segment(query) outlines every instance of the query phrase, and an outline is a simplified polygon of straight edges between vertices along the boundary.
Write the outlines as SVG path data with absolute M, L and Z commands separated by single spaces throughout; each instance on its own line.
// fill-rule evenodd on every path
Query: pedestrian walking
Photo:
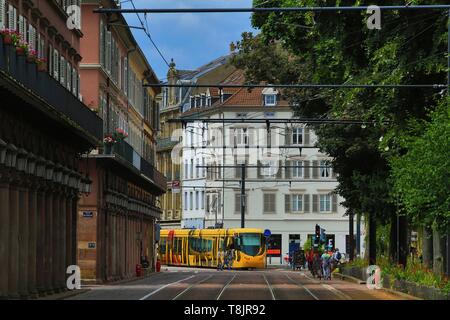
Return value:
M 328 252 L 324 252 L 321 257 L 323 274 L 323 278 L 326 280 L 331 280 L 331 256 Z

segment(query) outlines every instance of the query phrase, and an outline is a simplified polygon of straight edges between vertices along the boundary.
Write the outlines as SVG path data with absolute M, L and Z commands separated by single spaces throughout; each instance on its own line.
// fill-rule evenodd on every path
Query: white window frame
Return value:
M 264 105 L 267 106 L 276 106 L 277 104 L 277 95 L 275 94 L 264 94 Z M 270 99 L 272 101 L 269 101 L 269 97 Z M 272 100 L 273 97 L 273 102 Z
M 296 161 L 292 161 L 292 169 L 291 174 L 292 172 L 292 178 L 303 178 L 304 176 L 304 169 L 305 171 L 304 165 L 304 161 L 300 160 L 294 160 Z
M 332 211 L 332 196 L 329 194 L 320 194 L 319 197 L 319 212 L 322 213 L 331 213 Z
M 295 145 L 303 145 L 304 143 L 305 136 L 304 135 L 305 131 L 304 127 L 296 127 L 292 129 L 292 144 Z M 301 144 L 300 141 L 299 141 L 301 138 Z
M 294 213 L 300 213 L 304 212 L 304 195 L 302 194 L 292 194 L 291 197 L 291 211 Z M 300 203 L 300 207 L 299 205 Z

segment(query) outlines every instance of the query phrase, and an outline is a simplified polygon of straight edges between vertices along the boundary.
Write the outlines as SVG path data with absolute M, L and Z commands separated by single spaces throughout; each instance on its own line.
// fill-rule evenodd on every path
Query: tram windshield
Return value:
M 239 235 L 236 240 L 237 240 L 237 248 L 242 252 L 250 256 L 257 256 L 260 251 L 262 242 L 262 238 L 261 234 L 255 233 L 245 233 Z

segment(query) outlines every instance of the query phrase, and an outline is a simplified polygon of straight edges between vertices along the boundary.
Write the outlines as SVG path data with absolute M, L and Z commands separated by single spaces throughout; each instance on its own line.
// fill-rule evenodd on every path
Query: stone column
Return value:
M 0 168 L 0 266 L 3 270 L 0 273 L 0 299 L 8 297 L 8 281 L 9 251 L 9 211 L 10 203 L 9 180 L 9 174 L 6 169 Z
M 28 294 L 28 261 L 29 229 L 29 221 L 28 217 L 29 213 L 28 208 L 29 204 L 28 193 L 28 188 L 25 186 L 29 183 L 29 179 L 24 179 L 22 184 L 19 188 L 19 255 L 19 294 L 22 299 L 27 299 L 29 295 Z
M 35 178 L 31 182 L 28 197 L 29 203 L 28 207 L 29 213 L 28 219 L 29 225 L 28 264 L 28 283 L 29 293 L 31 298 L 36 298 L 38 292 L 36 287 L 37 265 L 37 234 L 38 226 L 37 211 L 38 209 L 37 192 L 38 185 Z
M 78 244 L 77 240 L 78 218 L 78 203 L 79 199 L 78 195 L 78 191 L 74 190 L 73 189 L 72 206 L 71 210 L 72 214 L 72 264 L 77 266 L 78 262 Z
M 45 290 L 46 294 L 54 294 L 52 283 L 53 265 L 53 230 L 54 232 L 53 223 L 53 190 L 51 186 L 46 192 L 45 203 L 45 221 L 46 219 L 45 228 L 45 239 L 44 262 L 45 268 L 44 272 L 44 276 Z M 50 185 L 51 185 L 51 182 L 46 182 Z
M 66 221 L 65 227 L 66 231 L 66 243 L 65 266 L 67 267 L 73 264 L 73 260 L 72 255 L 74 244 L 72 241 L 72 224 L 77 222 L 75 221 L 77 220 L 73 221 L 72 204 L 72 195 L 68 189 L 67 192 L 67 197 L 65 197 L 64 201 Z
M 45 262 L 46 228 L 46 202 L 45 183 L 42 183 L 37 191 L 37 231 L 36 268 L 37 268 L 36 279 L 37 290 L 40 296 L 45 295 L 45 270 L 46 266 Z
M 67 250 L 66 235 L 66 198 L 67 194 L 65 189 L 62 189 L 62 193 L 59 204 L 60 210 L 60 222 L 59 226 L 60 232 L 59 236 L 60 247 L 58 260 L 61 267 L 61 272 L 59 275 L 59 288 L 63 291 L 67 290 L 65 281 L 66 275 L 66 271 L 68 266 L 66 263 L 66 254 Z
M 59 263 L 59 251 L 60 245 L 59 241 L 60 229 L 60 202 L 59 185 L 57 190 L 55 187 L 55 192 L 53 195 L 53 203 L 52 201 L 53 209 L 53 219 L 52 223 L 53 227 L 52 240 L 52 249 L 53 247 L 52 254 L 53 268 L 51 276 L 51 280 L 53 291 L 59 294 L 60 290 L 58 281 L 59 275 L 61 272 L 61 267 Z
M 10 202 L 9 213 L 9 269 L 7 273 L 8 275 L 8 297 L 12 299 L 16 299 L 20 298 L 18 289 L 19 265 L 19 192 L 17 184 L 18 182 L 15 178 L 10 185 L 9 202 Z

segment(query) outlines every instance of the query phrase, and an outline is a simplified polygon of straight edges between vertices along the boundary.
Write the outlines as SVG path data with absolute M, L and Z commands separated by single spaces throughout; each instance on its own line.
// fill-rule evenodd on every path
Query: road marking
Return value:
M 273 290 L 266 277 L 264 273 L 263 272 L 263 276 L 270 290 L 272 296 L 272 300 L 276 300 L 274 294 Z
M 345 300 L 352 300 L 352 298 L 346 294 L 339 290 L 335 288 L 330 285 L 326 284 L 322 284 L 323 287 L 331 291 L 337 295 Z
M 310 277 L 306 274 L 304 274 L 307 278 L 314 282 L 319 284 L 319 283 L 326 289 L 332 292 L 345 300 L 353 300 L 351 297 L 341 291 L 330 285 L 326 284 L 322 284 L 321 282 L 314 279 Z
M 143 297 L 138 300 L 145 300 L 151 296 L 162 290 L 171 285 L 176 284 L 181 282 L 192 278 L 196 276 L 194 275 L 188 277 L 177 281 L 172 283 L 167 284 L 150 293 Z
M 223 288 L 218 296 L 216 300 L 219 300 L 223 293 L 231 282 L 234 280 L 237 274 L 235 274 L 232 278 Z
M 209 275 L 208 277 L 204 279 L 189 286 L 184 290 L 172 299 L 172 300 L 176 300 L 177 299 L 182 295 L 192 288 L 193 287 L 202 283 L 206 281 L 211 278 L 212 278 L 213 275 Z
M 303 285 L 298 283 L 289 276 L 290 275 L 285 274 L 286 276 L 287 277 L 294 283 L 298 286 L 306 290 L 315 300 L 319 300 L 319 298 L 315 295 L 307 288 Z

